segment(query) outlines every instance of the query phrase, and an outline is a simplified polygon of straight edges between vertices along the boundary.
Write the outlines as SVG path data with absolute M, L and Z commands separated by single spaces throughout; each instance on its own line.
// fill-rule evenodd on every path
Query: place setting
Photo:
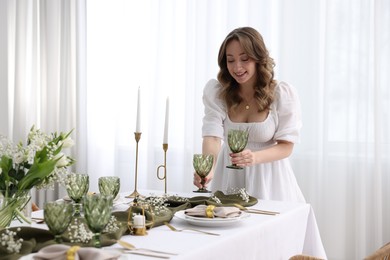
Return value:
M 209 227 L 224 227 L 229 226 L 236 223 L 249 216 L 249 214 L 240 210 L 239 208 L 235 207 L 229 207 L 209 205 L 197 205 L 199 206 L 182 211 L 176 213 L 175 216 L 183 220 L 192 225 L 198 226 Z
M 191 206 L 185 209 L 175 212 L 175 217 L 182 220 L 191 225 L 207 227 L 227 227 L 238 223 L 247 218 L 252 214 L 256 214 L 273 216 L 277 216 L 280 212 L 264 210 L 254 208 L 252 207 L 258 203 L 258 200 L 248 194 L 244 188 L 235 188 L 224 192 L 218 191 L 209 194 L 211 196 L 195 196 L 187 199 L 191 205 Z

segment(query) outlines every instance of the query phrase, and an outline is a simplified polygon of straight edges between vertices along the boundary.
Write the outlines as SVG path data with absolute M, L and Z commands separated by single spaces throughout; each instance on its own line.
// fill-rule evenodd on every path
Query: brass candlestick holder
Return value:
M 141 137 L 141 132 L 135 132 L 136 148 L 136 153 L 135 170 L 135 188 L 133 192 L 129 195 L 125 197 L 128 198 L 134 198 L 138 196 L 140 197 L 144 197 L 137 191 L 137 187 L 138 169 L 138 144 Z
M 167 176 L 166 159 L 166 155 L 168 148 L 168 144 L 163 144 L 164 156 L 164 164 L 158 166 L 157 171 L 157 178 L 161 180 L 164 180 L 165 184 L 164 186 L 165 194 L 167 194 Z M 160 168 L 163 168 L 164 170 L 164 172 L 163 176 L 160 176 Z
M 128 227 L 131 235 L 139 235 L 144 236 L 142 235 L 147 235 L 146 228 L 145 208 L 142 206 L 138 205 L 138 202 L 137 197 L 135 197 L 129 209 L 128 218 Z
M 153 208 L 147 202 L 139 200 L 139 197 L 135 197 L 131 204 L 130 204 L 128 216 L 128 228 L 131 235 L 136 235 L 140 236 L 149 234 L 145 231 L 152 228 L 155 222 Z

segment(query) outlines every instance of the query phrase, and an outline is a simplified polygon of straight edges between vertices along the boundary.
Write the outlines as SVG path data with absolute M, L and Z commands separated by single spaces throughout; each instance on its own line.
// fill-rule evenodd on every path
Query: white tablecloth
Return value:
M 174 232 L 164 225 L 150 229 L 147 236 L 125 236 L 121 238 L 138 247 L 160 250 L 178 253 L 177 257 L 172 255 L 171 259 L 199 260 L 231 259 L 284 260 L 298 254 L 305 254 L 325 258 L 326 256 L 318 230 L 313 210 L 310 204 L 260 200 L 253 208 L 281 212 L 277 216 L 253 214 L 232 225 L 223 227 L 204 227 L 192 226 L 182 219 L 174 217 L 170 223 L 177 228 L 191 227 L 220 234 L 220 236 L 213 236 L 190 232 Z M 150 257 L 131 254 L 124 254 L 120 259 L 151 259 Z M 187 197 L 196 196 L 193 194 L 179 194 Z M 121 248 L 117 243 L 111 248 Z

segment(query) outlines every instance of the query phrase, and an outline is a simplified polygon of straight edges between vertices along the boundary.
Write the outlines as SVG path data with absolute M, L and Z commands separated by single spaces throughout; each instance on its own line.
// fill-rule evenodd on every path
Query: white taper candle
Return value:
M 140 115 L 141 111 L 140 106 L 140 86 L 138 89 L 138 94 L 137 107 L 137 111 L 136 128 L 136 132 L 139 133 L 141 132 L 140 127 L 141 116 Z
M 168 133 L 169 117 L 169 97 L 167 97 L 166 102 L 166 107 L 165 118 L 164 133 L 163 144 L 168 144 Z

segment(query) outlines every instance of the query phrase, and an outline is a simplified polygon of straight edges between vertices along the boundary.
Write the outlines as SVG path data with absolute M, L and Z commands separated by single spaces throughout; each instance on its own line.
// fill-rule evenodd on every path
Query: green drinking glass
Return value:
M 99 178 L 98 181 L 99 190 L 100 194 L 107 195 L 105 196 L 110 195 L 115 199 L 119 192 L 120 188 L 120 178 L 116 176 L 105 176 Z
M 94 195 L 87 195 L 83 197 L 84 216 L 86 220 L 88 226 L 90 230 L 94 233 L 93 240 L 94 245 L 97 249 L 101 247 L 101 241 L 100 237 L 102 231 L 108 223 L 110 219 L 111 215 L 113 202 L 113 198 L 111 195 L 107 196 L 100 194 L 96 194 Z
M 208 190 L 204 187 L 206 180 L 205 178 L 207 177 L 213 166 L 213 155 L 195 154 L 193 156 L 193 166 L 197 175 L 201 178 L 201 185 L 203 186 L 196 191 L 193 192 L 208 193 L 212 192 Z
M 50 231 L 50 232 L 54 234 L 56 243 L 62 243 L 62 235 L 66 230 L 72 219 L 73 215 L 73 208 L 72 204 L 60 201 L 54 202 L 46 202 L 44 205 L 44 219 Z
M 72 200 L 73 201 L 75 210 L 74 211 L 74 217 L 80 217 L 81 215 L 80 210 L 81 212 L 81 202 L 82 198 L 86 195 L 89 189 L 89 176 L 85 174 L 73 173 L 69 173 L 71 174 L 68 174 L 65 182 L 66 184 L 66 188 L 68 195 Z
M 238 153 L 244 150 L 247 144 L 249 135 L 249 132 L 246 130 L 230 129 L 228 132 L 228 144 L 230 148 L 233 153 Z M 227 168 L 236 169 L 243 169 L 243 168 L 236 165 L 237 164 L 234 164 L 226 166 Z

